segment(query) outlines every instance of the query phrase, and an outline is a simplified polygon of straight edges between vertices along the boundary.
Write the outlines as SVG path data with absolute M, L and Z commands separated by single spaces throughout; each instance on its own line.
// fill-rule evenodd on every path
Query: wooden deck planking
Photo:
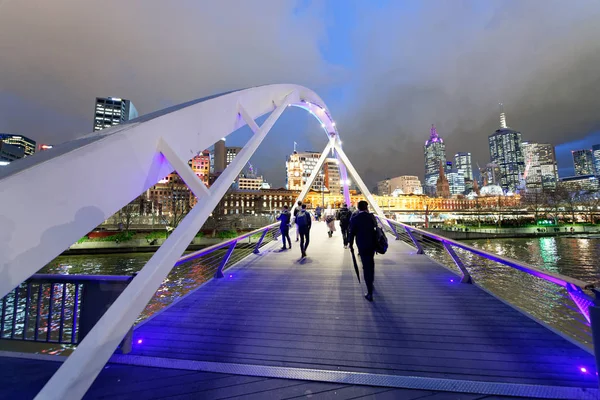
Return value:
M 322 225 L 316 225 L 308 252 L 309 258 L 304 262 L 298 262 L 298 246 L 287 252 L 265 252 L 229 269 L 224 279 L 213 281 L 135 331 L 135 336 L 144 339 L 142 344 L 134 348 L 135 355 L 250 364 L 338 369 L 342 366 L 350 371 L 404 374 L 422 373 L 427 376 L 507 382 L 596 387 L 595 379 L 580 375 L 578 365 L 594 365 L 593 358 L 587 353 L 474 286 L 449 282 L 457 277 L 403 243 L 391 242 L 388 254 L 376 258 L 375 303 L 369 303 L 362 297 L 363 287 L 356 282 L 349 251 L 343 249 L 339 236 L 327 239 Z

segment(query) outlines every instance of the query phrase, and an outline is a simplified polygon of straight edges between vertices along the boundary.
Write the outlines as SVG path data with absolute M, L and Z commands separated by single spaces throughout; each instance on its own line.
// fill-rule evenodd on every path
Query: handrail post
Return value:
M 254 254 L 258 254 L 260 253 L 259 249 L 265 237 L 267 232 L 268 232 L 269 228 L 267 228 L 266 227 L 257 243 L 253 252 Z
M 462 273 L 463 275 L 462 280 L 461 278 L 461 283 L 472 283 L 472 279 L 468 271 L 460 258 L 456 253 L 450 244 L 444 241 L 442 242 L 444 247 Z
M 425 254 L 421 245 L 416 239 L 410 230 L 407 226 L 404 227 L 409 237 L 410 237 L 414 244 L 417 249 L 417 254 Z
M 389 220 L 387 220 L 388 225 L 392 231 L 395 236 L 395 240 L 400 240 L 399 234 L 398 233 L 395 227 L 391 221 Z
M 223 278 L 224 276 L 222 271 L 225 266 L 229 260 L 236 246 L 237 242 L 237 240 L 232 242 L 227 251 L 215 274 L 215 278 Z
M 596 366 L 600 365 L 600 292 L 596 288 L 592 288 L 593 295 L 593 302 L 589 306 L 588 310 L 589 316 L 590 327 L 592 335 L 592 339 L 594 348 L 594 354 L 596 362 Z M 600 385 L 600 377 L 598 377 L 599 383 Z

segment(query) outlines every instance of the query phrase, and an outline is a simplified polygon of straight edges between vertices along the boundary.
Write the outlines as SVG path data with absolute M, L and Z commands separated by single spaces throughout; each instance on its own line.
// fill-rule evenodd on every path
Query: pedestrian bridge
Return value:
M 312 91 L 301 86 L 282 84 L 247 89 L 199 99 L 138 118 L 126 124 L 94 133 L 15 163 L 0 171 L 0 340 L 28 340 L 77 345 L 77 349 L 66 359 L 8 353 L 0 356 L 0 398 L 72 399 L 101 397 L 118 398 L 291 398 L 299 396 L 349 398 L 453 398 L 472 399 L 512 397 L 565 399 L 598 398 L 595 352 L 600 353 L 600 318 L 595 284 L 566 277 L 471 247 L 464 244 L 387 219 L 341 147 L 338 129 L 323 101 Z M 277 252 L 275 224 L 190 255 L 182 254 L 284 110 L 291 106 L 303 108 L 316 118 L 326 133 L 327 143 L 297 200 L 305 198 L 330 152 L 338 159 L 345 198 L 349 203 L 348 172 L 391 237 L 395 237 L 387 254 L 376 258 L 375 303 L 367 303 L 355 278 L 349 251 L 343 249 L 339 235 L 328 239 L 323 222 L 314 225 L 308 259 L 299 262 L 300 250 Z M 85 277 L 33 275 L 68 247 L 174 170 L 179 174 L 199 201 L 135 277 Z M 186 161 L 245 124 L 255 133 L 210 189 L 192 172 Z M 174 266 L 210 279 L 201 287 L 134 328 L 132 342 L 129 333 L 140 313 L 161 303 L 160 288 Z M 115 297 L 103 284 L 109 281 L 120 290 Z M 269 113 L 260 128 L 255 120 Z M 94 304 L 104 297 L 106 308 Z M 68 173 L 69 179 L 55 179 Z
M 358 284 L 353 268 L 350 251 L 344 249 L 339 231 L 330 240 L 324 223 L 314 223 L 307 259 L 301 260 L 298 243 L 289 251 L 280 251 L 281 242 L 275 240 L 276 226 L 266 227 L 259 254 L 250 254 L 235 263 L 210 263 L 213 253 L 204 251 L 186 256 L 178 268 L 200 264 L 212 275 L 222 266 L 223 278 L 210 280 L 173 304 L 137 326 L 133 334 L 133 350 L 128 354 L 115 354 L 93 383 L 85 398 L 200 398 L 204 399 L 233 398 L 325 398 L 442 399 L 557 398 L 565 399 L 596 398 L 598 391 L 594 357 L 565 334 L 558 334 L 475 285 L 460 283 L 462 274 L 418 252 L 408 237 L 399 234 L 399 241 L 391 240 L 388 253 L 376 256 L 375 298 L 373 304 L 364 299 L 364 284 Z M 15 357 L 5 353 L 0 360 L 0 398 L 33 398 L 61 364 L 42 356 Z M 221 253 L 218 258 L 235 257 L 235 252 Z M 418 243 L 428 246 L 422 236 Z

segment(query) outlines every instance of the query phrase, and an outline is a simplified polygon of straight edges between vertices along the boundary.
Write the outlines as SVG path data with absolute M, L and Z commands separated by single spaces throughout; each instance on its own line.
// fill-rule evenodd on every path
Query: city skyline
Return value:
M 369 185 L 387 176 L 402 174 L 420 176 L 422 133 L 433 121 L 448 144 L 447 153 L 471 152 L 474 165 L 487 163 L 487 136 L 496 126 L 498 101 L 503 101 L 513 124 L 532 142 L 556 144 L 561 177 L 571 175 L 570 151 L 600 143 L 600 100 L 593 94 L 600 72 L 589 68 L 600 60 L 600 43 L 593 39 L 599 34 L 600 3 L 589 2 L 580 8 L 550 0 L 545 8 L 533 7 L 530 2 L 512 2 L 508 8 L 503 1 L 475 2 L 414 1 L 382 3 L 376 6 L 359 2 L 340 7 L 331 2 L 253 2 L 234 6 L 244 18 L 221 19 L 234 4 L 224 0 L 205 8 L 197 4 L 177 5 L 154 3 L 152 7 L 142 7 L 134 1 L 121 5 L 118 14 L 108 8 L 95 11 L 106 32 L 106 41 L 98 42 L 90 26 L 88 4 L 48 4 L 34 0 L 30 8 L 19 2 L 3 3 L 0 48 L 5 56 L 0 82 L 0 131 L 21 134 L 43 143 L 58 144 L 90 133 L 90 109 L 96 96 L 108 94 L 133 100 L 142 115 L 199 97 L 274 82 L 298 83 L 315 90 L 327 102 L 339 128 L 345 149 Z M 258 151 L 253 163 L 277 186 L 283 186 L 285 180 L 277 172 L 286 153 L 281 146 L 282 137 L 306 149 L 320 149 L 325 144 L 317 124 L 301 112 L 288 111 Z M 12 35 L 24 13 L 33 27 L 20 35 Z M 251 135 L 247 128 L 237 138 L 231 137 L 231 145 L 240 145 Z M 170 20 L 180 21 L 157 36 L 155 28 Z M 522 60 L 518 67 L 508 68 L 508 60 Z M 63 45 L 47 53 L 58 37 Z M 71 53 L 83 55 L 73 62 Z M 218 44 L 208 38 L 220 36 Z M 55 15 L 51 25 L 46 15 Z M 186 61 L 173 64 L 173 58 Z

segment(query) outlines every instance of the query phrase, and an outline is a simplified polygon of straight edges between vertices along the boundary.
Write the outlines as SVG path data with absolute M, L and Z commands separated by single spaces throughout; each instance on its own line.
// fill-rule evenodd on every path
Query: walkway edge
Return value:
M 528 397 L 552 399 L 577 400 L 597 399 L 600 393 L 599 389 L 585 389 L 573 387 L 565 387 L 502 383 L 421 377 L 375 374 L 358 372 L 338 371 L 270 366 L 212 362 L 127 355 L 114 355 L 108 363 L 138 366 L 186 370 L 261 377 L 337 383 L 395 388 L 414 389 L 502 396 Z

